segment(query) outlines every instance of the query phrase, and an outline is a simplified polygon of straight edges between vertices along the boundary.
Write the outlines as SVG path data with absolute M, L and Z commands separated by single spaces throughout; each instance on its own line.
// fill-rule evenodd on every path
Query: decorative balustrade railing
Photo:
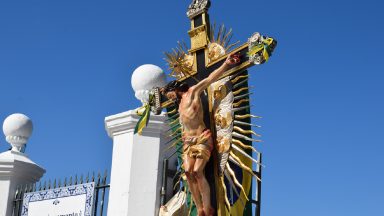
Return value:
M 93 208 L 92 216 L 99 216 L 106 215 L 106 206 L 109 204 L 105 201 L 108 201 L 108 195 L 110 185 L 107 182 L 107 171 L 105 171 L 102 175 L 99 171 L 96 176 L 94 172 L 90 177 L 89 172 L 85 178 L 82 174 L 79 178 L 77 175 L 75 177 L 65 178 L 64 181 L 58 180 L 55 179 L 53 182 L 50 180 L 34 184 L 22 185 L 18 187 L 15 193 L 15 197 L 13 203 L 13 211 L 12 216 L 21 216 L 22 213 L 23 199 L 25 193 L 35 192 L 53 189 L 63 187 L 71 186 L 79 184 L 88 183 L 94 182 L 95 187 Z

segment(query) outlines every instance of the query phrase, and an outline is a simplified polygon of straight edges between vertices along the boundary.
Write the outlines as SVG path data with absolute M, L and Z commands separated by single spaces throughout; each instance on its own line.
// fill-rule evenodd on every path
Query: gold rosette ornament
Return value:
M 187 47 L 185 43 L 178 42 L 178 45 L 176 49 L 172 49 L 172 52 L 166 52 L 164 53 L 166 57 L 165 59 L 169 67 L 170 72 L 171 71 L 169 75 L 174 78 L 178 79 L 191 76 L 192 72 L 192 68 L 194 63 L 194 59 L 192 55 L 188 54 L 187 49 Z
M 210 41 L 208 45 L 208 57 L 209 63 L 210 63 L 218 59 L 226 54 L 231 49 L 236 45 L 240 42 L 238 41 L 236 42 L 231 44 L 230 41 L 232 37 L 232 29 L 227 30 L 223 24 L 218 28 L 217 33 L 218 34 L 215 33 L 216 29 L 216 24 L 212 24 L 211 27 L 210 37 Z

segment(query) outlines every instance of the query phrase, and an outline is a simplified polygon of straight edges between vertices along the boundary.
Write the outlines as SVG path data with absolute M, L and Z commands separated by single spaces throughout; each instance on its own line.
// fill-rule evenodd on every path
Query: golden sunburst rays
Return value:
M 169 75 L 174 78 L 178 79 L 191 76 L 193 67 L 194 59 L 192 55 L 188 54 L 187 50 L 188 50 L 187 46 L 185 42 L 178 42 L 178 46 L 176 48 L 172 49 L 172 52 L 164 52 L 164 53 L 166 57 L 165 59 L 169 67 L 170 72 L 171 71 Z
M 224 55 L 241 41 L 238 41 L 234 43 L 230 43 L 232 36 L 233 36 L 232 29 L 227 30 L 223 23 L 220 27 L 218 27 L 217 33 L 215 33 L 216 29 L 216 24 L 214 23 L 210 28 L 210 41 L 208 45 L 208 56 L 209 62 L 212 62 Z

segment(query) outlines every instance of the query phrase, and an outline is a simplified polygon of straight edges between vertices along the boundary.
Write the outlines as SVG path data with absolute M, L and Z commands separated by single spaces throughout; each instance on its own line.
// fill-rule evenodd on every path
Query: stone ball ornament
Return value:
M 131 83 L 132 87 L 135 92 L 135 97 L 141 101 L 143 103 L 144 103 L 148 102 L 149 96 L 149 92 L 155 87 L 162 87 L 166 85 L 166 75 L 161 68 L 155 65 L 151 64 L 144 64 L 135 69 L 132 75 L 131 79 Z
M 12 148 L 12 150 L 22 152 L 24 152 L 25 146 L 28 140 L 32 133 L 33 129 L 33 125 L 31 119 L 27 116 L 23 114 L 19 113 L 9 115 L 4 121 L 3 124 L 3 131 L 6 138 L 6 141 L 11 144 Z

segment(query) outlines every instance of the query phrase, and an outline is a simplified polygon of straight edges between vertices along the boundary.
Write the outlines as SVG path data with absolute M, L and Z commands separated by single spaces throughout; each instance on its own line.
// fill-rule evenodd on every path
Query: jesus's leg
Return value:
M 193 172 L 193 168 L 195 163 L 195 159 L 190 157 L 186 154 L 185 154 L 183 158 L 183 165 L 184 167 L 187 180 L 189 189 L 191 193 L 192 197 L 200 216 L 202 214 L 199 212 L 204 212 L 201 198 L 199 190 L 196 179 L 195 178 L 192 174 Z
M 213 211 L 211 206 L 210 197 L 210 187 L 205 177 L 204 171 L 207 161 L 201 158 L 196 158 L 193 171 L 195 177 L 197 181 L 198 188 L 201 194 L 202 198 L 203 205 L 204 211 L 206 216 L 210 216 L 213 215 Z

